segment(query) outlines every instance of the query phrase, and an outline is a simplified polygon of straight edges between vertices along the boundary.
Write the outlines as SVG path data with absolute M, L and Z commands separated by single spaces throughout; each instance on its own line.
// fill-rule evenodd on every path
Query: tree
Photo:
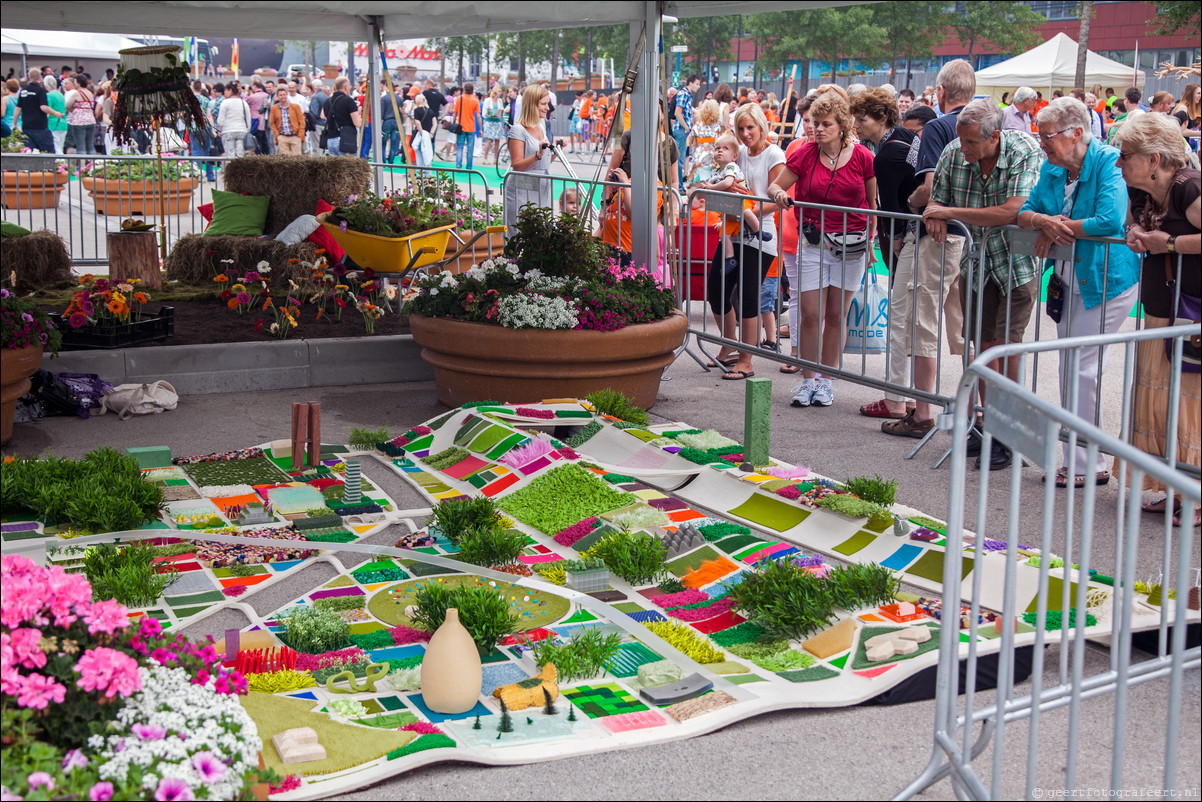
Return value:
M 879 3 L 872 6 L 876 23 L 885 30 L 889 47 L 890 81 L 897 85 L 897 63 L 903 57 L 911 62 L 931 59 L 935 46 L 943 41 L 949 22 L 949 17 L 954 7 L 949 2 L 902 2 L 896 1 Z
M 1186 34 L 1196 40 L 1202 33 L 1202 26 L 1200 16 L 1201 10 L 1196 0 L 1161 0 L 1155 4 L 1157 9 L 1155 16 L 1148 22 L 1158 26 L 1155 32 L 1158 35 L 1171 35 L 1184 30 Z
M 731 56 L 730 43 L 736 32 L 737 16 L 716 16 L 683 18 L 670 27 L 670 31 L 665 31 L 665 47 L 684 43 L 689 49 L 682 61 L 693 64 L 694 69 L 686 72 L 694 71 L 703 76 L 706 84 L 710 82 L 708 71 L 714 62 L 726 60 Z
M 1086 66 L 1089 49 L 1088 45 L 1093 14 L 1093 0 L 1082 0 L 1080 7 L 1080 23 L 1078 39 L 1078 50 L 1074 82 L 1074 87 L 1084 87 L 1085 83 Z
M 974 55 L 977 45 L 989 42 L 1001 53 L 1011 55 L 1021 53 L 1040 43 L 1042 39 L 1036 28 L 1045 22 L 1045 18 L 1023 3 L 1016 0 L 993 0 L 993 2 L 970 2 L 964 4 L 966 10 L 961 14 L 955 14 L 949 19 L 950 27 L 960 43 L 968 49 L 967 59 L 975 68 Z
M 869 5 L 848 7 L 812 9 L 799 12 L 771 12 L 771 22 L 781 33 L 766 51 L 778 63 L 784 63 L 781 57 L 814 56 L 831 64 L 831 82 L 836 79 L 840 59 L 847 58 L 862 63 L 880 62 L 887 54 L 886 31 L 875 21 L 875 13 Z M 802 61 L 808 73 L 808 65 L 803 57 Z M 803 92 L 807 89 L 803 74 Z

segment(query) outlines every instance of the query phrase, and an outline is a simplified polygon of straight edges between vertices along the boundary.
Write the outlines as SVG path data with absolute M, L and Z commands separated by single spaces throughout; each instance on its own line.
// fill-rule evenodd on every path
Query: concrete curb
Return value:
M 424 381 L 432 380 L 433 371 L 420 357 L 420 349 L 409 334 L 366 338 L 339 338 L 268 342 L 255 342 L 134 348 L 105 351 L 63 351 L 56 360 L 44 362 L 44 367 L 53 372 L 94 373 L 113 384 L 146 383 L 164 379 L 172 384 L 180 395 L 189 395 L 329 386 Z

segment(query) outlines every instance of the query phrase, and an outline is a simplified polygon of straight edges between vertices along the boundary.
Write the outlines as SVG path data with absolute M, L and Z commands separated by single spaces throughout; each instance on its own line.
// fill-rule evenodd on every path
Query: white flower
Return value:
M 531 294 L 520 293 L 503 298 L 499 303 L 497 320 L 500 325 L 516 329 L 574 329 L 578 323 L 579 313 L 574 301 L 560 297 L 549 297 L 536 293 Z
M 431 296 L 436 295 L 439 293 L 439 289 L 436 287 L 430 287 L 432 288 L 428 288 L 428 292 Z
M 440 286 L 448 288 L 453 288 L 457 286 L 458 281 L 455 275 L 449 272 L 445 271 L 441 274 Z

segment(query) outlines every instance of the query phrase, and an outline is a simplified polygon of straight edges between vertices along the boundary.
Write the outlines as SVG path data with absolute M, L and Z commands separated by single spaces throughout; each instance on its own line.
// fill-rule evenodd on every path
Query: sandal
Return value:
M 874 418 L 904 419 L 907 412 L 895 413 L 890 412 L 884 400 L 879 400 L 869 404 L 861 405 L 859 409 L 861 415 Z
M 782 364 L 779 368 L 779 372 L 786 374 L 795 374 L 802 370 L 800 366 L 788 364 Z
M 722 376 L 723 380 L 734 381 L 741 381 L 752 377 L 755 375 L 754 371 L 747 371 L 730 369 Z
M 720 358 L 715 358 L 707 362 L 707 367 L 712 368 L 722 367 L 728 370 L 737 363 L 738 358 L 735 356 L 724 360 Z
M 1055 477 L 1055 483 L 1058 488 L 1068 488 L 1068 479 L 1067 468 L 1063 466 L 1057 470 Z M 1108 484 L 1110 477 L 1109 471 L 1104 470 L 1096 473 L 1095 478 L 1095 485 L 1102 486 Z M 1075 474 L 1073 484 L 1074 488 L 1084 488 L 1088 477 L 1084 474 Z M 1042 481 L 1047 482 L 1047 475 L 1045 474 Z
M 1180 505 L 1177 505 L 1174 512 L 1173 519 L 1173 526 L 1178 527 L 1182 526 L 1182 510 Z M 1195 506 L 1193 525 L 1195 527 L 1202 525 L 1202 507 Z

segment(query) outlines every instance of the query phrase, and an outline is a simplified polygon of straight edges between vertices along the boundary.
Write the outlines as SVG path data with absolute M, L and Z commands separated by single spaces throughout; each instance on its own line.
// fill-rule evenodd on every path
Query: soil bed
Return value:
M 160 306 L 174 306 L 174 334 L 166 339 L 134 345 L 129 347 L 147 347 L 245 342 L 269 342 L 275 339 L 268 330 L 274 319 L 270 312 L 255 311 L 240 315 L 228 308 L 224 302 L 214 300 L 152 300 L 147 309 L 156 313 Z M 318 320 L 316 307 L 307 303 L 299 308 L 298 325 L 289 336 L 289 340 L 359 337 L 367 336 L 362 316 L 354 308 L 343 310 L 341 322 L 325 314 Z M 385 314 L 375 322 L 375 336 L 410 334 L 408 315 Z M 61 311 L 63 307 L 47 307 L 47 311 Z M 259 331 L 254 331 L 259 320 L 264 323 Z

